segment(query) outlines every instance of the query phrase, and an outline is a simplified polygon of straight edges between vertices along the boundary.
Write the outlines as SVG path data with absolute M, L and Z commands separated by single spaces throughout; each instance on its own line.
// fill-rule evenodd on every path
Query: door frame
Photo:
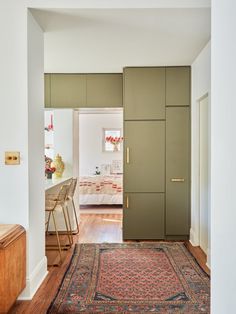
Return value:
M 211 145 L 211 101 L 210 92 L 206 92 L 206 93 L 196 100 L 195 104 L 193 104 L 194 108 L 192 106 L 191 119 L 192 120 L 191 127 L 192 133 L 191 138 L 192 146 L 191 150 L 192 152 L 191 163 L 192 167 L 191 176 L 191 220 L 190 239 L 190 243 L 194 246 L 200 246 L 200 103 L 203 99 L 208 98 L 208 155 L 209 165 L 208 169 L 209 187 L 209 191 L 211 186 L 210 177 L 210 167 L 211 153 L 210 149 Z M 210 206 L 211 202 L 210 195 L 209 193 L 208 204 L 208 241 L 207 258 L 207 262 L 206 264 L 209 268 L 210 262 L 210 214 L 211 208 Z
M 201 102 L 207 99 L 207 132 L 208 142 L 207 153 L 208 165 L 207 169 L 208 175 L 208 184 L 210 179 L 209 174 L 209 164 L 210 166 L 209 159 L 209 152 L 210 154 L 209 144 L 209 97 L 207 93 L 206 95 L 205 95 L 199 99 L 198 103 L 199 117 L 199 246 L 203 249 L 201 246 L 201 214 L 202 210 L 201 205 L 201 189 L 202 191 L 201 182 L 201 128 Z M 206 252 L 205 252 L 207 255 L 209 248 L 209 216 L 208 214 L 207 221 L 208 226 L 207 245 Z M 210 207 L 209 200 L 209 195 L 210 189 L 208 185 L 208 188 L 207 211 L 209 214 L 209 205 Z

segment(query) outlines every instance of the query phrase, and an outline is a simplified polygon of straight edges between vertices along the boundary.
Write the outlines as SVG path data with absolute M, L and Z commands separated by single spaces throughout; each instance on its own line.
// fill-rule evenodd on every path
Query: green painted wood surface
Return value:
M 165 192 L 165 121 L 124 121 L 124 132 L 125 136 L 124 145 L 124 186 L 125 192 Z M 130 160 L 127 164 L 127 147 L 129 150 L 129 154 Z
M 87 99 L 86 106 L 89 107 L 122 107 L 123 101 L 122 97 L 123 81 L 122 74 L 86 74 L 87 84 Z
M 166 110 L 166 235 L 180 235 L 189 234 L 190 222 L 190 109 L 187 107 L 168 107 Z M 171 182 L 172 178 L 179 179 L 183 178 L 185 182 Z
M 86 76 L 82 74 L 81 75 L 77 74 L 51 74 L 51 107 L 56 108 L 72 108 L 83 107 L 86 103 Z
M 60 108 L 102 108 L 123 107 L 123 78 L 122 74 L 45 74 L 45 107 Z
M 124 193 L 123 230 L 123 237 L 125 240 L 134 239 L 164 239 L 164 193 Z M 129 205 L 127 209 L 127 196 L 129 200 Z
M 51 87 L 50 82 L 51 84 L 51 78 L 50 74 L 45 74 L 44 77 L 44 98 L 45 106 L 46 108 L 50 108 L 51 106 Z
M 191 80 L 190 75 L 191 77 L 190 67 L 186 66 L 187 67 L 167 67 L 166 70 L 166 106 L 189 106 L 191 101 L 190 98 Z
M 151 68 L 146 67 L 142 68 L 125 68 L 123 76 L 124 82 L 124 120 L 135 120 L 158 119 L 165 119 L 165 67 L 159 68 L 155 67 Z

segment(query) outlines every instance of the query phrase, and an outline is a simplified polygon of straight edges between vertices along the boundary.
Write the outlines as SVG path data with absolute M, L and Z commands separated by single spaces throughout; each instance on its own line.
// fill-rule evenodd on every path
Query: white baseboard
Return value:
M 199 242 L 196 238 L 196 236 L 194 231 L 191 227 L 190 232 L 190 238 L 189 242 L 190 242 L 192 246 L 199 246 Z
M 80 209 L 80 214 L 123 214 L 123 210 L 121 209 L 117 209 L 113 208 L 115 209 Z
M 46 255 L 38 264 L 33 271 L 28 277 L 26 280 L 26 287 L 23 291 L 18 298 L 18 300 L 31 300 L 38 289 L 47 275 L 48 274 L 47 267 L 47 260 Z
M 209 248 L 207 250 L 207 260 L 206 265 L 210 270 L 211 268 L 211 252 Z

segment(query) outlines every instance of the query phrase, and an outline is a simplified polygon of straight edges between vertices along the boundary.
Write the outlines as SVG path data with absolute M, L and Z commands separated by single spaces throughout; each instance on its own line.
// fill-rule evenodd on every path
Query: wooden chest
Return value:
M 25 287 L 26 283 L 26 235 L 25 230 L 22 226 L 18 225 L 0 225 L 0 313 L 7 313 L 10 308 L 14 303 L 19 295 Z

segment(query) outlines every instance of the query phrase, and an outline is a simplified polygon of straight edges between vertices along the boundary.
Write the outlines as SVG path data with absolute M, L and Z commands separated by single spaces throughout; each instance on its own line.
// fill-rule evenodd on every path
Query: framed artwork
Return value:
M 111 174 L 122 174 L 123 172 L 123 167 L 122 160 L 113 160 L 111 166 Z
M 123 140 L 123 139 L 120 128 L 103 128 L 103 139 L 102 137 L 103 145 L 103 151 L 106 152 L 119 152 L 121 149 L 121 144 Z

